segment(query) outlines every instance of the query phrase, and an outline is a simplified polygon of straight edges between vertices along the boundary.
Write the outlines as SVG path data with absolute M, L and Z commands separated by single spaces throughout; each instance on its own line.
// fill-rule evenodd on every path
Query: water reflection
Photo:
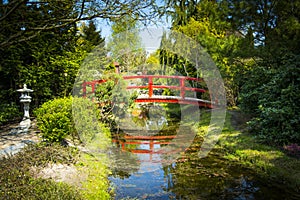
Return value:
M 224 159 L 216 150 L 212 150 L 206 158 L 199 158 L 198 154 L 204 139 L 196 135 L 189 123 L 189 119 L 197 119 L 197 112 L 193 112 L 193 107 L 186 107 L 180 108 L 189 114 L 179 120 L 172 120 L 174 116 L 178 119 L 178 112 L 167 113 L 165 112 L 151 111 L 147 106 L 145 114 L 140 110 L 134 110 L 132 116 L 124 117 L 122 123 L 122 130 L 117 133 L 113 134 L 112 145 L 110 152 L 111 168 L 113 173 L 109 178 L 116 194 L 115 199 L 129 198 L 144 199 L 229 199 L 243 200 L 248 199 L 286 199 L 286 192 L 278 186 L 274 192 L 274 185 L 266 184 L 264 180 L 259 177 L 252 171 L 237 164 Z M 134 120 L 127 120 L 133 116 Z M 178 108 L 172 108 L 173 111 Z
M 170 150 L 169 146 L 172 145 L 172 141 L 177 135 L 157 135 L 155 136 L 151 135 L 147 136 L 147 135 L 140 136 L 124 134 L 119 134 L 113 137 L 112 141 L 113 143 L 113 147 L 112 151 L 114 156 L 113 160 L 118 160 L 120 165 L 113 165 L 117 168 L 123 168 L 122 166 L 126 165 L 127 168 L 133 167 L 137 165 L 139 166 L 139 172 L 150 172 L 161 168 L 165 165 L 168 165 L 174 161 L 169 159 L 176 155 L 183 150 L 175 148 Z M 126 158 L 126 161 L 123 159 Z
M 115 190 L 116 194 L 115 199 L 121 199 L 127 197 L 141 199 L 240 199 L 287 199 L 283 189 L 277 188 L 275 192 L 273 186 L 264 184 L 264 181 L 258 177 L 250 170 L 229 162 L 221 157 L 218 152 L 212 151 L 208 157 L 200 159 L 197 154 L 202 142 L 202 138 L 196 136 L 191 146 L 184 151 L 175 161 L 166 165 L 165 161 L 166 153 L 160 149 L 169 144 L 175 138 L 174 134 L 150 136 L 134 136 L 123 133 L 115 135 L 113 141 L 113 145 L 116 151 L 113 153 L 118 153 L 116 159 L 122 167 L 115 168 L 114 172 L 110 178 L 111 183 Z

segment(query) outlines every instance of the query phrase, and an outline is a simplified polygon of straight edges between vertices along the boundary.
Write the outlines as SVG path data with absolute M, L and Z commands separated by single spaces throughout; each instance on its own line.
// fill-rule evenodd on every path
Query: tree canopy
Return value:
M 299 114 L 293 111 L 298 110 L 297 102 L 299 98 L 298 92 L 300 84 L 299 57 L 300 34 L 299 17 L 300 1 L 260 0 L 256 1 L 236 0 L 217 1 L 203 0 L 199 1 L 189 0 L 168 0 L 167 5 L 171 6 L 168 10 L 172 23 L 172 29 L 179 31 L 198 41 L 209 53 L 219 68 L 225 83 L 228 105 L 233 106 L 237 105 L 250 114 L 253 118 L 249 123 L 250 130 L 265 142 L 281 144 L 293 142 L 300 143 L 299 126 Z M 164 64 L 167 60 L 176 70 L 185 71 L 181 60 L 173 55 L 162 51 L 161 60 Z
M 19 0 L 0 0 L 0 21 L 1 25 L 0 32 L 0 48 L 9 46 L 21 42 L 27 41 L 38 36 L 43 32 L 47 32 L 58 29 L 64 28 L 79 21 L 90 20 L 98 18 L 110 20 L 116 20 L 121 18 L 126 15 L 131 15 L 134 19 L 142 21 L 146 23 L 160 14 L 158 7 L 155 2 L 155 0 L 127 0 L 115 1 L 95 0 L 97 1 L 80 0 L 72 1 L 74 0 L 56 1 L 49 0 L 43 1 Z

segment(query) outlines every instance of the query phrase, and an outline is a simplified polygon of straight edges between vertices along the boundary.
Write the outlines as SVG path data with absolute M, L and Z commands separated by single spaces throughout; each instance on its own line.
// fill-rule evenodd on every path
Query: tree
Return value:
M 199 2 L 189 1 L 183 5 L 194 5 L 191 11 L 185 13 L 185 23 L 176 23 L 179 20 L 177 15 L 173 16 L 173 25 L 172 29 L 180 32 L 192 38 L 200 44 L 209 54 L 215 62 L 221 73 L 225 84 L 228 104 L 232 106 L 236 104 L 238 92 L 238 84 L 234 80 L 238 70 L 235 58 L 241 36 L 232 30 L 230 23 L 227 20 L 228 15 L 226 7 L 222 2 L 204 0 Z M 165 55 L 163 59 L 173 66 L 174 69 L 182 74 L 196 77 L 200 73 L 197 69 L 201 66 L 195 66 L 183 59 L 175 55 Z M 176 3 L 174 11 L 176 11 Z M 181 1 L 173 1 L 176 2 L 183 2 Z
M 277 58 L 273 55 L 277 55 L 280 57 L 286 51 L 291 51 L 296 54 L 299 53 L 299 48 L 296 47 L 299 45 L 299 13 L 300 8 L 299 1 L 290 1 L 270 0 L 248 1 L 228 0 L 229 15 L 231 16 L 229 20 L 237 31 L 238 29 L 241 34 L 247 34 L 249 29 L 253 32 L 255 45 L 259 47 L 260 57 L 265 55 L 267 59 Z
M 240 77 L 241 85 L 240 105 L 244 111 L 249 113 L 254 117 L 249 123 L 250 130 L 265 142 L 279 145 L 291 143 L 299 143 L 299 114 L 293 111 L 300 109 L 295 102 L 299 99 L 299 79 L 300 75 L 299 68 L 299 12 L 300 6 L 299 1 L 281 1 L 277 0 L 273 1 L 238 1 L 230 0 L 228 4 L 231 8 L 231 21 L 235 28 L 246 35 L 241 46 L 249 44 L 253 45 L 252 38 L 254 42 L 254 48 L 240 48 L 240 55 L 246 59 L 255 61 L 250 67 L 247 72 Z
M 105 44 L 105 39 L 101 37 L 101 31 L 97 31 L 96 26 L 94 22 L 95 21 L 91 21 L 86 25 L 84 22 L 82 25 L 82 38 L 87 44 L 84 45 L 87 46 L 91 46 L 91 48 L 95 47 L 99 45 L 101 45 L 102 48 L 104 48 Z
M 71 0 L 59 1 L 52 1 L 48 0 L 44 1 L 16 0 L 7 0 L 9 1 L 0 0 L 0 22 L 1 26 L 0 31 L 0 48 L 6 47 L 15 44 L 29 40 L 38 36 L 43 32 L 47 32 L 56 29 L 65 27 L 80 21 L 89 20 L 98 18 L 112 20 L 120 19 L 126 15 L 130 15 L 137 20 L 146 22 L 161 14 L 157 12 L 159 9 L 154 0 L 135 0 L 109 1 L 99 0 L 95 1 L 79 0 L 75 1 Z M 39 17 L 30 16 L 32 12 L 44 13 Z M 5 30 L 11 30 L 8 32 Z
M 172 19 L 172 25 L 173 27 L 176 26 L 186 25 L 188 22 L 190 17 L 194 16 L 196 10 L 195 8 L 198 3 L 198 1 L 196 0 L 167 0 L 166 3 L 166 8 L 170 8 L 172 9 L 168 9 L 167 12 Z
M 141 39 L 139 35 L 138 23 L 135 19 L 130 16 L 128 16 L 113 22 L 112 27 L 112 36 L 108 43 L 108 49 L 110 53 L 113 60 L 117 61 L 120 65 L 120 71 L 129 73 L 132 72 L 136 72 L 139 66 L 145 63 L 146 57 L 146 53 L 143 48 L 141 43 Z

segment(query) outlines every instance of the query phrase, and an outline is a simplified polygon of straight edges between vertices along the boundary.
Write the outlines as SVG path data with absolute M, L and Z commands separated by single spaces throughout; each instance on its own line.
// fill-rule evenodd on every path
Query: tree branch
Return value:
M 6 47 L 15 43 L 29 40 L 37 36 L 42 32 L 49 31 L 65 27 L 76 22 L 90 20 L 98 18 L 113 20 L 117 20 L 121 18 L 125 15 L 129 15 L 140 21 L 150 22 L 154 22 L 154 18 L 158 16 L 161 13 L 155 12 L 158 8 L 155 3 L 155 0 L 132 0 L 134 1 L 126 0 L 116 1 L 98 0 L 94 1 L 78 0 L 70 7 L 66 8 L 67 3 L 59 7 L 59 4 L 55 4 L 51 1 L 47 2 L 31 2 L 27 0 L 15 0 L 4 6 L 13 7 L 0 18 L 0 24 L 3 33 L 5 30 L 5 35 L 9 34 L 8 30 L 18 31 L 6 37 L 2 37 L 0 41 L 0 48 Z M 34 11 L 43 12 L 38 18 L 23 18 L 16 21 L 8 21 L 8 16 L 16 12 L 22 8 L 28 10 L 20 10 L 23 12 L 33 12 L 34 16 Z M 61 13 L 67 12 L 62 16 L 57 15 L 55 16 L 51 15 L 51 9 L 56 10 L 61 9 Z M 26 7 L 20 7 L 21 3 L 26 4 Z M 30 5 L 38 5 L 40 6 L 33 7 Z M 25 27 L 20 28 L 21 25 Z M 1 30 L 0 35 L 1 37 Z
M 18 0 L 16 0 L 11 2 L 6 6 L 9 7 L 9 5 L 14 5 L 12 4 L 18 3 L 15 5 L 6 13 L 0 18 L 0 22 L 4 20 L 12 13 L 22 4 L 28 1 L 29 0 L 20 0 L 22 1 Z

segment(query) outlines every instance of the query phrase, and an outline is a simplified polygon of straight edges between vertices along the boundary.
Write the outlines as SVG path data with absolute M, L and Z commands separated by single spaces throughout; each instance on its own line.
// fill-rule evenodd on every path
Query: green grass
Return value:
M 106 157 L 100 154 L 92 156 L 88 154 L 79 151 L 75 148 L 69 147 L 65 147 L 55 144 L 51 145 L 39 144 L 26 147 L 24 150 L 12 157 L 2 159 L 0 162 L 0 199 L 32 199 L 75 200 L 98 199 L 110 199 L 110 195 L 108 191 L 109 185 L 107 178 L 109 171 L 106 164 Z M 32 167 L 38 170 L 45 167 L 49 164 L 61 164 L 74 165 L 78 170 L 78 174 L 82 174 L 85 178 L 81 180 L 79 184 L 66 184 L 68 183 L 56 182 L 51 179 L 36 178 L 37 171 L 32 172 Z
M 81 162 L 77 167 L 81 172 L 86 174 L 87 175 L 87 179 L 83 182 L 82 183 L 81 190 L 82 196 L 86 199 L 102 199 L 100 200 L 110 199 L 110 194 L 108 191 L 109 183 L 107 177 L 111 172 L 109 170 L 106 165 L 107 161 L 106 155 L 102 154 L 95 155 L 83 154 L 82 153 Z
M 288 156 L 280 149 L 273 146 L 269 146 L 258 142 L 253 135 L 250 134 L 245 131 L 241 131 L 234 129 L 231 123 L 231 119 L 232 115 L 228 112 L 227 113 L 226 120 L 219 140 L 216 146 L 216 150 L 221 153 L 219 154 L 228 160 L 235 163 L 254 170 L 257 174 L 262 176 L 272 181 L 276 182 L 292 189 L 298 191 L 300 190 L 300 160 L 296 158 Z M 202 117 L 202 121 L 203 127 L 199 129 L 200 133 L 198 134 L 203 135 L 203 133 L 208 127 L 210 117 L 210 113 L 205 113 Z

